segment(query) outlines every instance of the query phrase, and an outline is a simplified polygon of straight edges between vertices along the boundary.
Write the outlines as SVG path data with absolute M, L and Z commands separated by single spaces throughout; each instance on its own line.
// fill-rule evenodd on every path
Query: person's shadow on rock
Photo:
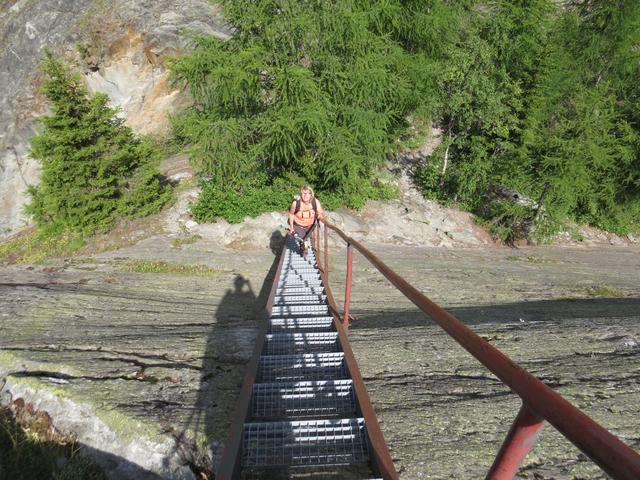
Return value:
M 225 292 L 214 315 L 215 320 L 209 333 L 202 359 L 197 398 L 182 432 L 176 435 L 175 449 L 180 451 L 184 460 L 197 470 L 201 470 L 206 474 L 212 473 L 216 461 L 222 450 L 222 442 L 226 441 L 229 427 L 232 421 L 247 363 L 253 352 L 256 334 L 255 321 L 263 321 L 266 317 L 266 306 L 278 265 L 279 256 L 286 238 L 280 231 L 273 231 L 270 240 L 270 248 L 274 255 L 271 267 L 266 275 L 259 293 L 256 295 L 249 280 L 240 274 L 235 277 L 233 287 Z M 208 443 L 213 462 L 203 452 L 196 454 L 203 443 Z M 195 436 L 195 446 L 192 440 L 187 439 L 187 432 Z

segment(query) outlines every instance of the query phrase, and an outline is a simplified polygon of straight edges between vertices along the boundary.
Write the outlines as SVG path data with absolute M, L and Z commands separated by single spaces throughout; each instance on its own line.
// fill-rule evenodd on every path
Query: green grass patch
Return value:
M 224 270 L 209 267 L 205 265 L 195 264 L 178 264 L 161 261 L 132 260 L 126 263 L 121 269 L 123 271 L 141 273 L 168 273 L 184 275 L 213 276 L 222 273 Z
M 529 263 L 537 264 L 554 263 L 550 260 L 549 260 L 534 256 L 509 256 L 505 259 L 512 261 L 524 262 Z
M 196 203 L 191 206 L 191 212 L 197 222 L 213 222 L 223 218 L 230 223 L 240 223 L 247 217 L 255 217 L 267 212 L 288 210 L 294 197 L 298 193 L 299 189 L 307 181 L 294 175 L 290 175 L 286 178 L 278 178 L 270 185 L 256 185 L 233 188 L 219 185 L 213 182 L 206 182 L 202 184 L 202 190 Z M 363 178 L 357 193 L 347 194 L 338 192 L 316 191 L 317 197 L 323 207 L 330 210 L 345 206 L 358 209 L 363 207 L 368 200 L 389 200 L 397 198 L 399 194 L 398 188 L 387 179 L 382 179 L 373 183 Z
M 32 232 L 10 240 L 4 243 L 0 244 L 0 263 L 42 263 L 49 258 L 70 256 L 79 250 L 86 243 L 82 235 L 68 231 L 55 234 L 50 234 L 44 230 L 39 232 Z
M 201 239 L 203 238 L 200 235 L 196 234 L 186 237 L 182 237 L 175 239 L 171 241 L 171 246 L 174 248 L 180 249 L 182 246 L 191 244 L 195 243 Z
M 256 217 L 263 213 L 275 210 L 283 211 L 289 208 L 294 195 L 297 191 L 296 187 L 281 182 L 277 182 L 269 186 L 249 186 L 238 190 L 218 185 L 212 182 L 202 184 L 202 190 L 196 203 L 192 205 L 191 211 L 196 221 L 201 222 L 210 222 L 222 218 L 231 223 L 241 223 L 246 216 Z
M 593 297 L 623 297 L 625 294 L 621 291 L 609 286 L 605 284 L 594 286 L 587 288 L 587 294 Z
M 57 435 L 51 426 L 48 415 L 35 413 L 29 408 L 19 409 L 16 418 L 8 408 L 0 406 L 0 472 L 4 478 L 10 478 L 14 480 L 46 479 L 59 480 L 83 479 L 88 480 L 106 480 L 106 476 L 99 467 L 88 459 L 79 455 L 79 446 L 73 438 Z
M 430 120 L 413 115 L 409 115 L 407 119 L 408 125 L 406 131 L 402 134 L 398 140 L 398 145 L 401 150 L 410 151 L 423 146 L 431 133 L 432 124 Z

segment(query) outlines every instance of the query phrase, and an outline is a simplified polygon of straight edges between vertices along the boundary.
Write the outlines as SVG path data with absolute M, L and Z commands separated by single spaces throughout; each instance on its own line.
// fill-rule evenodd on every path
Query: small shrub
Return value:
M 535 215 L 535 211 L 533 208 L 509 201 L 503 200 L 491 202 L 485 205 L 478 211 L 480 223 L 487 227 L 492 235 L 504 243 L 509 244 L 514 242 L 519 239 L 527 238 L 533 225 L 533 219 Z
M 359 209 L 363 207 L 368 200 L 390 200 L 398 198 L 399 192 L 397 186 L 384 184 L 364 180 L 355 191 L 349 193 L 343 192 L 320 192 L 319 197 L 327 209 L 331 210 L 345 206 L 351 208 Z
M 600 285 L 589 287 L 587 290 L 588 295 L 595 297 L 605 297 L 616 298 L 624 296 L 624 292 L 616 289 L 605 284 Z
M 192 244 L 203 238 L 199 235 L 195 234 L 187 237 L 183 237 L 172 240 L 171 245 L 172 247 L 176 248 L 180 248 L 184 245 Z
M 441 186 L 442 159 L 441 159 L 434 155 L 428 162 L 421 166 L 416 170 L 415 177 L 417 184 L 421 187 L 423 195 L 427 198 L 435 200 L 445 200 L 445 195 L 446 193 Z
M 197 202 L 191 208 L 192 213 L 197 222 L 210 222 L 222 218 L 231 223 L 240 223 L 246 216 L 255 217 L 265 212 L 276 210 L 281 211 L 287 209 L 297 190 L 291 187 L 283 189 L 276 185 L 261 187 L 247 187 L 240 190 L 225 188 L 213 183 L 205 183 Z

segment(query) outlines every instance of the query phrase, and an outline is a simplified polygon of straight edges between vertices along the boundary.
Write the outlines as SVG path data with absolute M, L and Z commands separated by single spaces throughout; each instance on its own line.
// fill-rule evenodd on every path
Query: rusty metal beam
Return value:
M 527 454 L 534 446 L 538 436 L 545 423 L 544 419 L 533 413 L 525 403 L 523 403 L 507 435 L 503 444 L 494 461 L 487 475 L 485 480 L 510 480 L 514 478 L 521 463 Z
M 327 226 L 323 223 L 324 248 L 323 250 L 324 256 L 324 266 L 323 271 L 325 272 L 326 278 L 327 283 L 329 279 L 329 272 L 328 257 L 329 253 L 328 246 L 328 230 Z
M 355 394 L 361 411 L 360 413 L 365 420 L 373 466 L 384 480 L 395 480 L 399 478 L 389 452 L 368 394 L 348 339 L 346 331 L 339 314 L 338 308 L 328 282 L 328 276 L 325 271 L 320 271 L 326 293 L 330 311 L 334 318 L 334 322 L 344 354 L 344 359 L 352 379 Z M 325 238 L 325 249 L 327 243 Z
M 612 477 L 618 480 L 640 480 L 640 455 L 631 448 L 561 396 L 474 332 L 462 322 L 450 313 L 433 302 L 391 269 L 360 243 L 348 236 L 337 227 L 326 222 L 326 226 L 336 232 L 346 243 L 351 244 L 366 258 L 401 292 L 432 319 L 462 346 L 518 395 L 536 415 L 546 420 Z
M 353 259 L 353 249 L 350 243 L 347 247 L 347 257 L 346 280 L 345 292 L 344 305 L 344 312 L 342 318 L 346 329 L 350 328 L 349 327 L 350 317 L 349 313 L 351 296 L 352 281 Z

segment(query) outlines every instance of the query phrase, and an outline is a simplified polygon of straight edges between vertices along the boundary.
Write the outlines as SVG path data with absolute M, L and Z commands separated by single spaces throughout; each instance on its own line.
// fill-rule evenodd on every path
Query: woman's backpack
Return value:
M 300 211 L 301 207 L 301 200 L 299 196 L 294 197 L 294 199 L 296 203 L 295 208 L 293 213 L 296 214 Z M 311 202 L 312 208 L 314 211 L 315 218 L 318 218 L 317 204 L 316 199 L 317 198 L 313 197 Z

